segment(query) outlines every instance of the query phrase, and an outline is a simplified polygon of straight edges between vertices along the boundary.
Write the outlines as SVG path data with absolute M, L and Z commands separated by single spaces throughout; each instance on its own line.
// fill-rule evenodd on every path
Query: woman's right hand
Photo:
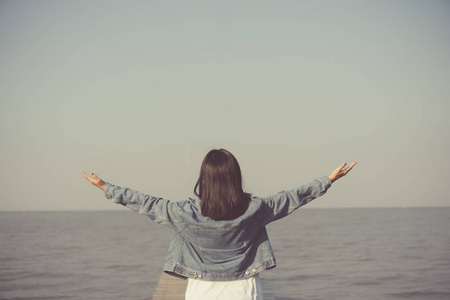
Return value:
M 332 172 L 332 173 L 329 177 L 332 183 L 333 182 L 342 177 L 346 175 L 356 164 L 356 162 L 353 162 L 350 166 L 344 169 L 344 168 L 346 165 L 346 163 L 343 163 L 342 165 Z
M 93 173 L 92 172 L 92 177 L 88 176 L 83 170 L 82 173 L 89 182 L 100 189 L 104 191 L 106 182 L 104 181 L 98 177 Z

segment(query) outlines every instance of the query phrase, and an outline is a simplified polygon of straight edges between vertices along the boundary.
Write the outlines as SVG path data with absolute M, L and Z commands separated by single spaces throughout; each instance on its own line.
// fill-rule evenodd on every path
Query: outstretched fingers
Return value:
M 350 165 L 350 166 L 343 170 L 344 171 L 344 175 L 346 175 L 349 171 L 350 173 L 350 170 L 358 163 L 354 162 Z
M 94 182 L 94 179 L 89 176 L 83 171 L 81 173 L 83 174 L 86 179 L 92 183 Z
M 97 174 L 92 173 L 92 177 L 88 176 L 83 170 L 82 172 L 83 176 L 92 184 L 97 187 L 103 190 L 105 189 L 105 185 L 106 183 L 96 175 Z
M 343 163 L 339 168 L 340 171 L 344 171 L 343 170 L 347 164 L 348 163 Z
M 331 181 L 332 182 L 333 182 L 342 177 L 346 175 L 356 164 L 356 162 L 353 162 L 351 165 L 346 168 L 344 167 L 348 164 L 344 163 L 342 164 L 336 169 L 335 169 L 329 177 Z

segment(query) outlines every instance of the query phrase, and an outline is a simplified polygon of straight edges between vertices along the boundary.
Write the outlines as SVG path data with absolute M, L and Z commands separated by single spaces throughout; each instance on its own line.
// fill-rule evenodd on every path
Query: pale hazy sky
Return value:
M 305 183 L 321 175 L 327 175 L 343 162 L 359 162 L 352 173 L 334 185 L 324 197 L 308 205 L 315 207 L 450 206 L 446 187 L 449 182 L 450 155 L 450 1 L 7 1 L 1 0 L 0 7 L 1 187 L 0 210 L 97 210 L 118 208 L 85 180 L 80 171 L 94 172 L 107 181 L 178 201 L 191 195 L 203 157 L 211 148 L 225 148 L 234 153 L 241 165 L 247 191 L 264 196 Z

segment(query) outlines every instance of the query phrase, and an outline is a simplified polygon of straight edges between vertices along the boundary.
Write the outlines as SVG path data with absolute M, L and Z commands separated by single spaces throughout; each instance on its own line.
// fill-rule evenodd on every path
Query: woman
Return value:
M 103 181 L 93 173 L 91 177 L 82 172 L 88 181 L 105 192 L 106 197 L 139 213 L 147 216 L 157 223 L 168 226 L 174 230 L 164 266 L 164 272 L 189 279 L 186 294 L 186 300 L 217 299 L 263 299 L 258 272 L 277 266 L 265 227 L 269 223 L 288 215 L 298 208 L 325 193 L 332 183 L 348 173 L 356 163 L 344 169 L 344 163 L 329 176 L 323 176 L 306 185 L 268 197 L 263 198 L 252 196 L 243 191 L 240 167 L 235 157 L 228 150 L 221 149 L 210 151 L 203 160 L 198 180 L 193 191 L 200 198 L 181 201 L 172 201 L 148 195 L 126 188 L 122 188 Z

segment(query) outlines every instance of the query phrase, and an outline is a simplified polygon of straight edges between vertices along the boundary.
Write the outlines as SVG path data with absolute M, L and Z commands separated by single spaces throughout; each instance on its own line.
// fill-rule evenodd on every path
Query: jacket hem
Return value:
M 246 269 L 238 272 L 228 273 L 216 273 L 201 271 L 189 268 L 183 266 L 178 263 L 175 264 L 167 263 L 164 266 L 164 272 L 170 275 L 186 279 L 190 278 L 199 280 L 212 281 L 230 281 L 242 279 L 251 277 L 264 270 L 272 269 L 277 266 L 273 258 L 269 258 L 263 261 L 252 265 Z

